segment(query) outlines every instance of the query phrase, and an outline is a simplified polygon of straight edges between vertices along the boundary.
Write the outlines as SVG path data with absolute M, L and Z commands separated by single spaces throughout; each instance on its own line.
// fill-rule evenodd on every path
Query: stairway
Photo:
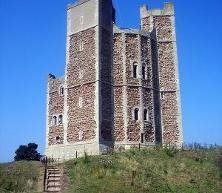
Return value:
M 54 191 L 54 193 L 62 191 L 61 190 L 61 172 L 59 168 L 55 166 L 48 166 L 46 172 L 45 188 L 45 192 L 49 192 L 53 193 Z

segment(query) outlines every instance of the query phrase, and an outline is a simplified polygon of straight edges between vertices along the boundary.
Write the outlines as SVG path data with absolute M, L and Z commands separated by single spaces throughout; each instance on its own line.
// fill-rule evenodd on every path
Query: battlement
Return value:
M 78 0 L 74 3 L 68 4 L 67 9 L 69 9 L 75 7 L 91 0 Z
M 145 31 L 137 30 L 139 29 L 125 28 L 121 28 L 116 25 L 114 25 L 113 27 L 113 31 L 114 35 L 116 33 L 131 34 L 141 35 L 145 36 L 150 37 L 150 33 Z
M 164 3 L 164 5 L 163 9 L 149 9 L 147 5 L 142 5 L 140 8 L 140 16 L 141 20 L 143 18 L 145 18 L 152 15 L 153 16 L 169 15 L 174 15 L 174 7 L 173 3 L 166 2 L 168 3 Z

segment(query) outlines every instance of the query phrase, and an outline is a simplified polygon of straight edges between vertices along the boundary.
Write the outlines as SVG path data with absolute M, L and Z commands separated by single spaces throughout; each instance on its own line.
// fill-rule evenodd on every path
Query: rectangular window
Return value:
M 145 66 L 142 66 L 142 78 L 145 79 L 146 79 L 146 71 Z
M 133 78 L 137 78 L 137 65 L 134 64 L 133 67 Z

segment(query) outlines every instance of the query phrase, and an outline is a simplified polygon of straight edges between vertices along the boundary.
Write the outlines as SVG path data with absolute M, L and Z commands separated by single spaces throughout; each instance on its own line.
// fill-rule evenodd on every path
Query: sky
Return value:
M 0 0 L 0 111 L 0 162 L 7 162 L 13 160 L 15 150 L 22 144 L 27 144 L 31 142 L 36 142 L 39 146 L 38 151 L 43 154 L 45 142 L 46 88 L 47 78 L 48 73 L 52 73 L 58 76 L 64 75 L 66 36 L 66 4 L 75 2 L 75 0 L 60 0 L 56 1 L 48 0 Z M 178 0 L 174 0 L 176 12 L 176 26 L 180 77 L 184 142 L 189 143 L 196 142 L 210 144 L 216 143 L 222 145 L 222 58 L 222 40 L 221 36 L 222 32 L 222 0 L 188 0 L 184 1 Z M 117 25 L 122 27 L 139 28 L 139 7 L 143 4 L 147 4 L 149 8 L 163 8 L 164 0 L 112 0 L 116 9 Z

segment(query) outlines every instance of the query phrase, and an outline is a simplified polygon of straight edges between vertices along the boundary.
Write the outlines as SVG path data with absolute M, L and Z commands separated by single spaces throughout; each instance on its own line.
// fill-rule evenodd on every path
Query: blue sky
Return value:
M 66 28 L 66 5 L 75 1 L 72 0 L 61 0 L 57 1 L 45 0 L 0 0 L 0 86 L 0 162 L 12 161 L 14 155 L 14 151 L 22 144 L 26 144 L 32 142 L 39 144 L 39 151 L 43 154 L 45 139 L 45 116 L 46 88 L 47 74 L 51 72 L 59 76 L 64 74 L 65 54 Z M 221 73 L 222 69 L 222 40 L 221 36 L 222 32 L 222 0 L 213 0 L 209 1 L 205 0 L 188 0 L 184 1 L 178 0 L 174 0 L 176 11 L 176 20 L 181 86 L 184 140 L 187 143 L 193 142 L 222 144 L 222 77 Z M 139 6 L 142 4 L 148 4 L 150 8 L 162 8 L 164 0 L 113 0 L 117 11 L 117 24 L 123 27 L 139 28 Z

